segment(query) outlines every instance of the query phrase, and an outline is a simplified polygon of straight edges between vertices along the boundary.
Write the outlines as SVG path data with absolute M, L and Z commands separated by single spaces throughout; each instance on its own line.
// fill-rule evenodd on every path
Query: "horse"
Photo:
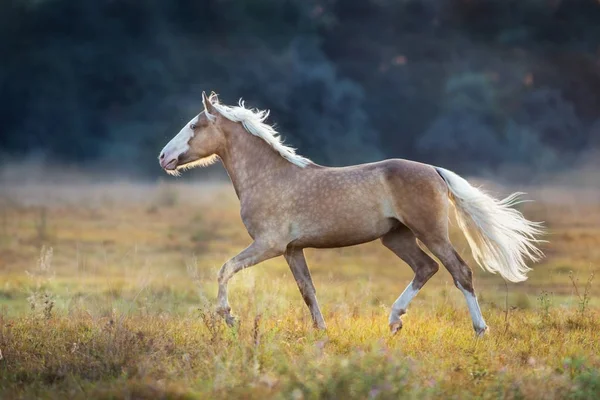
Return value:
M 402 327 L 401 316 L 406 313 L 410 302 L 425 284 L 439 270 L 439 264 L 422 249 L 422 244 L 437 258 L 450 273 L 456 287 L 464 294 L 476 335 L 483 335 L 488 329 L 480 309 L 474 289 L 472 271 L 450 242 L 448 230 L 450 203 L 454 206 L 459 227 L 465 235 L 475 260 L 484 270 L 499 274 L 506 280 L 516 282 L 525 280 L 528 271 L 527 260 L 535 262 L 544 256 L 537 245 L 544 228 L 541 223 L 528 221 L 514 206 L 522 201 L 522 193 L 514 193 L 502 200 L 496 199 L 447 169 L 404 159 L 391 159 L 365 164 L 341 167 L 321 166 L 302 156 L 283 142 L 278 132 L 266 122 L 269 111 L 246 108 L 241 98 L 237 107 L 222 104 L 214 92 L 208 97 L 203 91 L 202 98 L 204 109 L 190 120 L 159 154 L 159 165 L 169 174 L 176 175 L 191 168 L 208 165 L 220 160 L 226 169 L 240 203 L 242 220 L 253 242 L 221 267 L 218 274 L 217 313 L 223 317 L 229 326 L 235 325 L 236 319 L 232 316 L 227 293 L 228 282 L 236 273 L 266 260 L 283 255 L 295 279 L 300 292 L 309 310 L 315 329 L 327 329 L 317 300 L 316 291 L 304 254 L 304 248 L 332 248 L 356 245 L 380 239 L 382 244 L 410 266 L 415 274 L 413 279 L 392 305 L 388 320 L 390 332 L 397 333 Z

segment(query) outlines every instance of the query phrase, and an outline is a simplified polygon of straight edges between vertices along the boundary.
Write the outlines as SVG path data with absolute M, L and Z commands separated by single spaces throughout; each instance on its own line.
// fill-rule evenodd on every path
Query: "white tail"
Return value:
M 455 207 L 459 226 L 464 233 L 471 248 L 474 259 L 484 269 L 492 273 L 498 272 L 501 276 L 510 281 L 515 282 L 523 281 L 527 279 L 526 273 L 531 269 L 526 266 L 526 257 L 536 262 L 544 255 L 535 245 L 541 241 L 535 237 L 543 234 L 542 224 L 525 219 L 522 213 L 511 207 L 522 202 L 521 197 L 522 193 L 514 193 L 502 200 L 497 200 L 469 184 L 465 179 L 450 171 L 436 167 L 438 172 L 446 182 L 451 193 L 450 198 Z

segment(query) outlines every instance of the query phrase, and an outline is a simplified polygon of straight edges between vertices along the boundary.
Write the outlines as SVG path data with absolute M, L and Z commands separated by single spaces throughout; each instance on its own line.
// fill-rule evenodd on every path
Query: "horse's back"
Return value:
M 380 161 L 343 167 L 322 167 L 317 175 L 322 179 L 328 180 L 327 177 L 329 176 L 337 180 L 343 180 L 350 188 L 356 184 L 372 180 L 375 178 L 394 190 L 408 191 L 411 194 L 417 191 L 436 191 L 447 192 L 447 186 L 436 170 L 434 166 L 415 161 L 397 158 L 395 159 L 388 159 Z

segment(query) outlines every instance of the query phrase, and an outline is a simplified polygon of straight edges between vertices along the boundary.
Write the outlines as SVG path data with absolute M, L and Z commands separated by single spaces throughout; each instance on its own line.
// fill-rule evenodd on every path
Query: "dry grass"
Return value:
M 249 243 L 232 189 L 227 185 L 113 185 L 84 186 L 17 186 L 1 188 L 0 207 L 0 398 L 316 398 L 592 398 L 600 392 L 600 301 L 600 207 L 596 195 L 549 188 L 528 191 L 540 202 L 526 205 L 523 211 L 531 218 L 546 221 L 550 229 L 547 260 L 537 266 L 526 283 L 505 285 L 500 278 L 475 269 L 476 285 L 491 334 L 475 340 L 464 300 L 445 270 L 439 272 L 413 302 L 402 332 L 394 338 L 387 333 L 388 308 L 412 277 L 410 269 L 378 243 L 343 249 L 311 251 L 307 254 L 328 328 L 327 334 L 312 331 L 309 315 L 283 259 L 272 260 L 236 275 L 230 286 L 231 306 L 242 322 L 238 329 L 229 330 L 213 312 L 216 273 L 221 264 Z M 468 255 L 464 238 L 456 233 L 452 238 L 463 255 Z M 586 282 L 595 271 L 597 281 Z

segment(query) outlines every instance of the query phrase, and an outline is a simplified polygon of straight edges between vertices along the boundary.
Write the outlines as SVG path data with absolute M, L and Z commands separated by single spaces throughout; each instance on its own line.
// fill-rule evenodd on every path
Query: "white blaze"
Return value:
M 194 136 L 194 132 L 190 126 L 198 121 L 199 115 L 197 115 L 188 122 L 180 131 L 176 136 L 172 138 L 162 150 L 161 154 L 164 154 L 164 158 L 166 162 L 170 162 L 171 160 L 176 159 L 182 154 L 189 150 L 189 143 L 190 139 Z

